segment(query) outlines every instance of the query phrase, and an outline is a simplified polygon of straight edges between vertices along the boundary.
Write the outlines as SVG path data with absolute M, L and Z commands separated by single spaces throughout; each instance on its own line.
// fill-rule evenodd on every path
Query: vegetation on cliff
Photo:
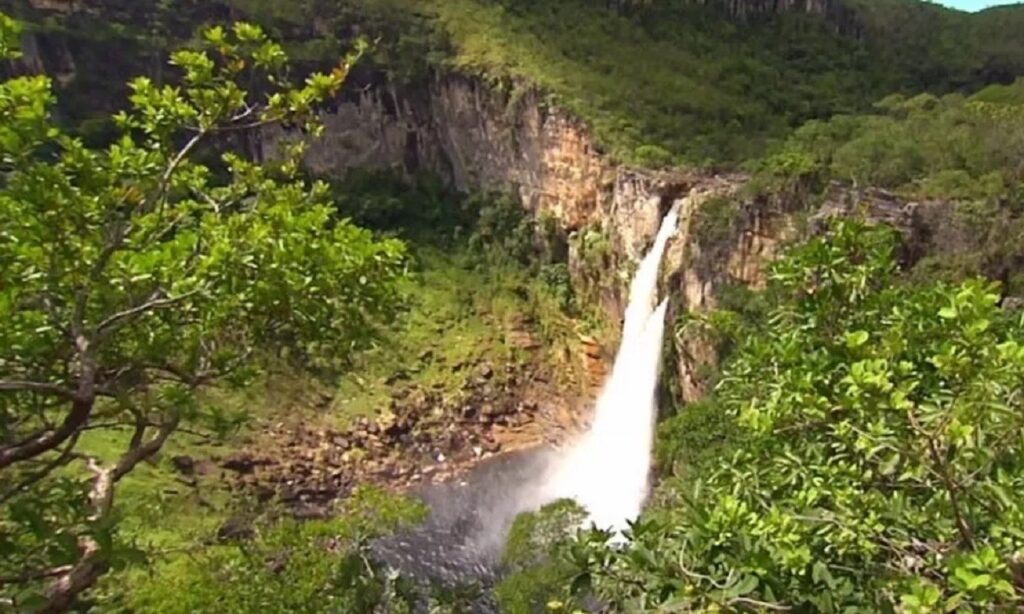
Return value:
M 760 316 L 718 313 L 708 321 L 735 343 L 711 399 L 685 408 L 662 425 L 660 443 L 663 466 L 678 473 L 658 486 L 654 506 L 634 525 L 625 547 L 608 547 L 602 531 L 549 541 L 557 554 L 547 569 L 561 574 L 563 585 L 540 597 L 565 603 L 594 598 L 613 611 L 743 611 L 784 610 L 834 612 L 1012 611 L 1024 603 L 1024 521 L 1021 517 L 1024 488 L 1024 413 L 1019 392 L 1024 381 L 1024 316 L 999 307 L 999 286 L 977 279 L 958 284 L 911 284 L 902 279 L 894 261 L 896 242 L 893 231 L 843 220 L 825 234 L 796 247 L 773 267 Z
M 835 15 L 788 9 L 731 17 L 725 3 L 670 0 L 607 3 L 573 0 L 567 2 L 479 0 L 303 0 L 287 5 L 265 0 L 225 0 L 148 8 L 118 0 L 94 0 L 90 10 L 63 16 L 25 10 L 37 29 L 77 42 L 66 52 L 86 54 L 69 85 L 81 97 L 103 98 L 95 86 L 118 70 L 114 66 L 100 72 L 88 58 L 89 47 L 110 48 L 103 36 L 134 46 L 147 61 L 133 68 L 159 68 L 160 46 L 188 39 L 188 22 L 244 16 L 262 23 L 287 40 L 288 52 L 307 61 L 334 61 L 357 34 L 376 40 L 372 66 L 399 83 L 421 83 L 433 71 L 462 71 L 509 90 L 512 103 L 523 88 L 538 88 L 587 123 L 601 145 L 618 160 L 643 166 L 732 164 L 760 154 L 806 120 L 869 111 L 873 102 L 896 91 L 908 95 L 975 90 L 994 82 L 1007 82 L 1024 72 L 1024 49 L 1018 35 L 1024 12 L 1011 7 L 970 15 L 911 0 L 867 2 L 837 0 Z
M 1004 8 L 974 16 L 911 1 L 833 3 L 844 8 L 842 24 L 827 16 L 793 9 L 733 19 L 721 5 L 679 1 L 621 3 L 467 0 L 412 2 L 408 0 L 335 0 L 304 3 L 309 14 L 326 17 L 332 25 L 324 29 L 342 36 L 351 22 L 362 23 L 380 42 L 380 67 L 401 81 L 431 69 L 473 74 L 509 91 L 514 102 L 517 91 L 533 86 L 552 96 L 552 101 L 586 121 L 600 144 L 618 160 L 643 166 L 731 164 L 758 155 L 805 120 L 870 110 L 872 103 L 890 93 L 971 91 L 995 81 L 1007 81 L 1024 72 L 1024 48 L 1016 36 L 1024 11 Z M 260 0 L 232 0 L 232 4 L 288 27 L 303 21 L 294 11 L 287 17 Z
M 1020 295 L 1024 290 L 1019 268 L 1024 259 L 1024 124 L 1024 78 L 1007 85 L 993 85 L 971 95 L 953 94 L 939 97 L 924 93 L 910 98 L 891 94 L 877 103 L 873 114 L 839 115 L 825 121 L 812 120 L 798 129 L 770 154 L 747 164 L 756 173 L 750 191 L 766 193 L 785 192 L 796 187 L 814 192 L 827 188 L 831 181 L 862 188 L 888 189 L 907 201 L 943 201 L 951 204 L 943 229 L 957 244 L 926 256 L 915 266 L 919 277 L 958 279 L 980 275 L 1000 280 L 1008 294 Z

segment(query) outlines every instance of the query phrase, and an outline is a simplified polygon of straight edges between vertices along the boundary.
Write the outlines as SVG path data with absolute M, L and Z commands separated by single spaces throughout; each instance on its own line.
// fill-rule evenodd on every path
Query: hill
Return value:
M 916 0 L 811 0 L 796 2 L 655 0 L 649 2 L 569 0 L 305 0 L 283 7 L 267 0 L 221 0 L 144 6 L 119 0 L 92 0 L 75 12 L 44 11 L 21 0 L 19 14 L 74 59 L 75 76 L 66 86 L 77 90 L 80 109 L 99 92 L 120 61 L 147 59 L 145 69 L 156 71 L 159 46 L 185 39 L 196 24 L 239 16 L 257 20 L 292 42 L 292 55 L 311 61 L 335 59 L 357 34 L 378 41 L 372 67 L 399 81 L 414 81 L 435 71 L 455 70 L 471 73 L 510 90 L 536 85 L 551 94 L 554 101 L 587 121 L 601 144 L 619 160 L 640 165 L 730 165 L 760 154 L 807 120 L 866 111 L 877 100 L 890 93 L 973 91 L 991 83 L 1007 83 L 1024 73 L 1024 8 L 1011 5 L 971 15 Z M 135 54 L 109 53 L 129 40 Z

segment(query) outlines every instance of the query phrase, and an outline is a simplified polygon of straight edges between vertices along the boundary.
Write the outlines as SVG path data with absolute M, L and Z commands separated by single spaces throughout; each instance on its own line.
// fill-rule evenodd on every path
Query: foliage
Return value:
M 193 557 L 178 559 L 175 564 L 158 568 L 153 576 L 134 588 L 120 607 L 127 611 L 174 613 L 280 613 L 361 612 L 384 611 L 391 613 L 410 612 L 414 599 L 411 588 L 370 560 L 369 541 L 420 520 L 424 513 L 422 506 L 399 500 L 374 489 L 361 489 L 345 502 L 336 519 L 302 522 L 288 519 L 257 524 L 255 537 L 247 541 L 208 548 Z
M 737 223 L 740 212 L 740 204 L 733 196 L 716 196 L 708 199 L 701 204 L 694 213 L 693 230 L 697 241 L 708 250 L 714 251 L 732 238 L 734 229 Z
M 563 311 L 570 313 L 574 306 L 575 297 L 568 265 L 564 263 L 542 265 L 539 270 L 539 279 Z
M 355 224 L 381 232 L 393 233 L 419 243 L 455 244 L 465 239 L 475 225 L 478 213 L 472 209 L 466 198 L 451 194 L 437 177 L 424 173 L 405 178 L 390 170 L 352 169 L 344 179 L 331 181 L 334 200 L 340 215 L 351 218 Z
M 893 91 L 946 91 L 979 86 L 1023 72 L 1024 56 L 1011 27 L 996 20 L 929 8 L 907 18 L 900 13 L 916 3 L 896 1 L 877 7 L 858 7 L 839 24 L 794 11 L 751 19 L 730 19 L 717 3 L 662 1 L 627 3 L 476 0 L 361 0 L 362 10 L 421 16 L 445 42 L 435 55 L 442 68 L 454 67 L 497 83 L 530 83 L 552 94 L 560 105 L 587 121 L 602 145 L 620 160 L 644 166 L 736 162 L 761 153 L 765 147 L 805 120 L 866 110 L 874 99 Z M 919 30 L 913 37 L 889 30 L 886 15 Z M 869 14 L 872 19 L 860 38 L 836 31 L 856 29 L 855 23 Z
M 1024 79 L 1009 85 L 990 86 L 969 97 L 953 94 L 939 98 L 925 94 L 909 98 L 898 95 L 889 96 L 876 105 L 877 113 L 869 115 L 841 115 L 826 121 L 812 121 L 798 129 L 789 139 L 783 149 L 755 165 L 762 175 L 798 179 L 817 174 L 861 185 L 894 189 L 911 197 L 956 200 L 1006 201 L 1017 206 L 1022 204 L 1019 186 L 1024 176 Z
M 567 544 L 586 518 L 585 511 L 572 501 L 564 500 L 548 504 L 536 512 L 524 513 L 517 517 L 510 531 L 503 559 L 504 578 L 495 589 L 495 596 L 502 612 L 509 614 L 532 614 L 549 610 L 564 610 L 571 599 L 565 588 L 574 570 L 559 553 Z
M 736 431 L 731 428 L 732 419 L 712 400 L 708 399 L 688 404 L 673 415 L 659 423 L 657 433 L 657 443 L 655 447 L 656 465 L 666 473 L 666 478 L 675 476 L 682 480 L 701 475 L 713 467 L 721 457 L 729 455 L 736 444 Z
M 528 264 L 537 251 L 537 234 L 536 225 L 518 199 L 510 194 L 472 194 L 463 206 L 477 217 L 473 233 L 470 238 L 470 248 L 492 257 L 506 260 L 513 263 Z
M 375 326 L 394 310 L 405 248 L 397 241 L 375 241 L 369 232 L 333 218 L 325 184 L 306 184 L 295 177 L 301 144 L 282 154 L 280 163 L 257 165 L 229 152 L 213 167 L 197 161 L 203 143 L 218 136 L 286 121 L 317 135 L 314 106 L 338 92 L 354 55 L 329 74 L 313 74 L 298 88 L 288 85 L 286 53 L 256 26 L 238 22 L 230 31 L 216 26 L 205 31 L 200 45 L 173 54 L 172 63 L 181 74 L 181 86 L 162 86 L 145 77 L 131 82 L 131 108 L 114 117 L 122 135 L 107 147 L 92 149 L 53 126 L 51 80 L 42 76 L 19 77 L 0 83 L 0 154 L 4 164 L 0 195 L 0 276 L 7 282 L 0 294 L 0 470 L 4 511 L 0 518 L 0 572 L 17 580 L 5 584 L 5 594 L 20 608 L 65 608 L 125 553 L 112 509 L 116 484 L 142 462 L 155 455 L 181 423 L 201 429 L 222 424 L 222 415 L 198 402 L 197 392 L 217 381 L 241 382 L 252 372 L 254 350 L 288 347 L 315 364 L 331 364 L 372 340 Z M 84 455 L 78 446 L 84 429 L 125 429 L 131 434 L 119 456 L 110 460 Z M 0 22 L 9 52 L 15 28 L 5 17 Z
M 1019 391 L 1024 383 L 1024 317 L 1001 310 L 996 286 L 977 279 L 957 285 L 899 283 L 894 259 L 895 237 L 890 230 L 840 220 L 827 233 L 797 247 L 773 267 L 766 296 L 767 316 L 735 330 L 736 344 L 711 403 L 697 414 L 722 413 L 717 432 L 743 442 L 725 447 L 718 463 L 698 463 L 699 474 L 666 483 L 658 497 L 673 504 L 652 509 L 634 528 L 626 548 L 607 548 L 604 535 L 593 534 L 573 552 L 579 577 L 614 611 L 758 609 L 786 607 L 802 611 L 859 612 L 1011 611 L 1024 604 L 1024 535 L 1021 515 L 1024 480 L 1024 409 Z M 692 439 L 680 418 L 662 430 L 662 441 L 681 451 Z
M 459 69 L 516 92 L 536 85 L 589 124 L 601 145 L 620 160 L 644 166 L 731 163 L 758 156 L 803 121 L 868 110 L 872 101 L 893 91 L 946 93 L 974 89 L 1024 74 L 1024 56 L 1018 35 L 1024 12 L 1011 7 L 970 15 L 911 0 L 848 0 L 828 15 L 808 15 L 795 10 L 736 16 L 736 4 L 674 0 L 619 2 L 517 0 L 297 0 L 286 5 L 270 0 L 188 0 L 154 3 L 94 0 L 98 10 L 57 13 L 26 9 L 25 16 L 37 29 L 64 37 L 63 45 L 75 48 L 80 69 L 64 87 L 79 103 L 66 109 L 76 120 L 112 87 L 110 76 L 151 66 L 159 73 L 161 50 L 188 38 L 190 25 L 239 13 L 281 34 L 291 56 L 316 63 L 332 62 L 351 41 L 352 32 L 364 33 L 376 41 L 367 68 L 401 83 L 424 83 L 435 70 Z M 111 53 L 119 48 L 131 48 L 132 53 Z

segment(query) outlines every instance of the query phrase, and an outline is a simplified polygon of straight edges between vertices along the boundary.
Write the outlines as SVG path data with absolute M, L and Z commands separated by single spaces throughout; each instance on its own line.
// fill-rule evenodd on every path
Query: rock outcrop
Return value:
M 635 265 L 649 245 L 665 213 L 674 205 L 681 210 L 680 232 L 670 245 L 664 266 L 663 291 L 673 297 L 672 320 L 686 311 L 715 309 L 721 289 L 737 284 L 758 289 L 765 283 L 765 269 L 786 241 L 814 229 L 814 220 L 855 210 L 901 229 L 907 238 L 905 259 L 911 261 L 957 244 L 949 235 L 947 203 L 907 203 L 884 191 L 860 191 L 834 184 L 821 205 L 799 190 L 770 197 L 746 198 L 740 195 L 746 176 L 646 171 L 622 167 L 603 155 L 582 123 L 548 102 L 538 91 L 502 92 L 475 79 L 448 75 L 413 93 L 385 84 L 362 88 L 325 117 L 326 136 L 310 146 L 306 161 L 314 172 L 338 176 L 353 168 L 393 168 L 409 173 L 425 170 L 438 174 L 459 191 L 513 191 L 535 218 L 553 220 L 569 238 L 569 269 L 578 292 L 600 306 L 612 321 L 618 321 L 624 312 L 627 286 Z M 670 325 L 674 334 L 676 362 L 668 371 L 676 376 L 683 401 L 697 399 L 705 392 L 701 374 L 718 359 L 708 340 Z M 711 233 L 698 220 L 701 207 L 724 196 L 731 202 L 724 226 Z M 267 156 L 289 135 L 278 130 L 262 135 Z
M 325 136 L 310 146 L 305 162 L 316 173 L 338 176 L 354 168 L 390 168 L 409 173 L 425 170 L 438 174 L 459 191 L 513 191 L 533 216 L 555 221 L 559 229 L 570 237 L 569 267 L 578 290 L 602 307 L 612 321 L 620 319 L 625 307 L 625 293 L 634 265 L 644 253 L 669 207 L 682 208 L 681 233 L 669 250 L 665 264 L 664 289 L 675 297 L 674 311 L 714 308 L 717 289 L 727 283 L 762 284 L 762 271 L 788 233 L 791 224 L 778 214 L 779 206 L 753 202 L 744 206 L 723 244 L 705 245 L 691 228 L 697 208 L 710 197 L 735 193 L 745 177 L 645 171 L 619 166 L 602 154 L 582 123 L 546 101 L 538 92 L 502 93 L 476 79 L 450 75 L 432 82 L 427 90 L 410 94 L 388 84 L 362 88 L 325 117 Z M 701 394 L 695 366 L 714 358 L 695 341 L 680 342 L 678 371 L 686 400 Z M 276 129 L 263 135 L 264 154 L 270 156 L 289 135 Z M 602 244 L 597 258 L 592 243 Z

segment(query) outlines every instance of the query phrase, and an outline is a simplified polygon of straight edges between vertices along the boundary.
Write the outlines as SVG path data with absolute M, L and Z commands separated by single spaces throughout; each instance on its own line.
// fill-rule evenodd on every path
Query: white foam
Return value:
M 578 439 L 553 466 L 545 488 L 548 499 L 573 498 L 589 512 L 588 522 L 602 528 L 620 532 L 628 528 L 628 523 L 638 517 L 648 494 L 651 457 L 657 411 L 656 392 L 664 334 L 667 299 L 656 306 L 658 274 L 669 238 L 674 234 L 678 221 L 678 213 L 674 208 L 664 219 L 653 246 L 641 263 L 633 280 L 623 326 L 622 341 L 611 373 L 598 400 L 591 429 Z

